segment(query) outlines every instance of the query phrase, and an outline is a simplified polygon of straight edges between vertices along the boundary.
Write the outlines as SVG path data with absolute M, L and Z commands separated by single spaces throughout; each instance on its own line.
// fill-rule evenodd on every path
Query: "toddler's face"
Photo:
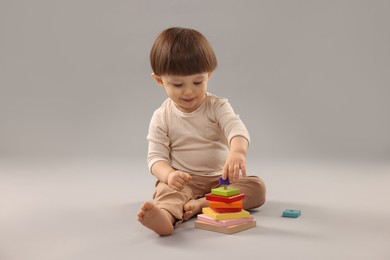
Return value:
M 201 106 L 204 101 L 206 97 L 207 85 L 210 73 L 205 72 L 207 73 L 203 73 L 186 76 L 173 76 L 169 75 L 159 76 L 152 74 L 152 75 L 160 86 L 161 86 L 166 90 L 167 94 L 173 101 L 176 105 L 179 110 L 189 113 L 194 111 Z

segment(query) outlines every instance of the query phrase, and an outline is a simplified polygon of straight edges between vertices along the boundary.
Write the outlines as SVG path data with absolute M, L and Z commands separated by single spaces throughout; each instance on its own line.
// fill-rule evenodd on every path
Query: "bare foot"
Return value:
M 207 207 L 209 204 L 209 202 L 205 199 L 207 198 L 201 198 L 199 199 L 195 199 L 197 200 L 192 199 L 189 201 L 184 205 L 184 210 L 185 212 L 182 219 L 187 220 L 189 219 L 197 214 L 201 213 L 203 207 Z
M 172 235 L 174 229 L 173 224 L 173 217 L 166 211 L 157 207 L 152 201 L 148 201 L 143 203 L 137 215 L 139 221 L 145 226 L 154 231 L 158 234 L 162 236 Z

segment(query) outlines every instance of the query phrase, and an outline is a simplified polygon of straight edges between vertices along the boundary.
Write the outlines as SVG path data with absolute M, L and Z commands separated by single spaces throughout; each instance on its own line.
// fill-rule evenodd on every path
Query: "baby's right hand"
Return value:
M 168 174 L 168 186 L 178 191 L 182 190 L 184 187 L 192 178 L 190 174 L 186 172 L 176 170 Z

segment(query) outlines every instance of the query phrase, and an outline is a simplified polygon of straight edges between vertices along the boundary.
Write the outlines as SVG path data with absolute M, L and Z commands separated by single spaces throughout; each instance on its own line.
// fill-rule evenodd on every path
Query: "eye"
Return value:
M 199 82 L 194 82 L 194 85 L 199 85 L 203 82 L 201 81 L 197 81 Z
M 179 88 L 184 85 L 182 84 L 173 84 L 174 88 L 175 87 Z

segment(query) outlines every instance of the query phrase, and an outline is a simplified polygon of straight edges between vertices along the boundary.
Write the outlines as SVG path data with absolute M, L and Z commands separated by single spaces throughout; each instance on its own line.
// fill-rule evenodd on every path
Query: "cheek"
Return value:
M 168 94 L 172 97 L 176 97 L 180 95 L 180 91 L 176 89 L 170 89 L 168 92 Z

